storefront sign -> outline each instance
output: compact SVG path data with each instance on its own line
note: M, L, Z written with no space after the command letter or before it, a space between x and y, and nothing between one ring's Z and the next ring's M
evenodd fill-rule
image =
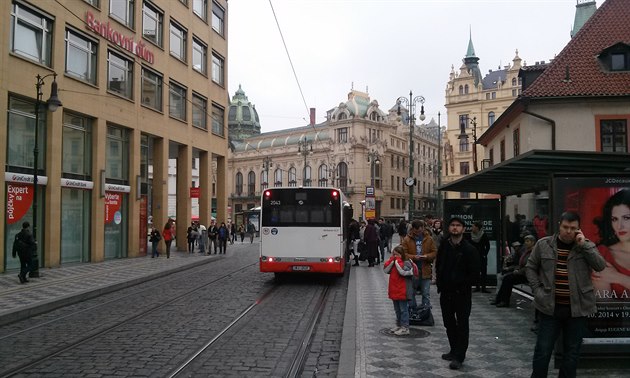
M17 173L5 172L5 182L24 183L32 184L34 180L33 179L33 175L21 174ZM46 176L38 176L38 185L47 185L48 177Z
M90 190L93 189L94 183L90 181L78 180L63 178L61 180L61 187L80 189Z
M117 192L105 192L105 223L108 224L112 222L112 221L116 221L116 224L120 224L122 219L121 214L122 194Z
M32 185L24 184L7 184L7 208L6 212L7 216L7 224L12 224L20 221L30 208L33 201L33 189Z
M111 184L105 184L105 189L106 191L115 192L119 192L130 193L130 186L125 185Z
M126 50L151 64L154 64L154 53L150 50L147 47L141 40L137 42L131 37L126 36L120 32L112 28L109 22L103 22L95 19L94 14L90 11L86 11L86 23L88 29L108 40L110 42Z
M190 198L200 198L200 188L198 187L191 187L190 190Z

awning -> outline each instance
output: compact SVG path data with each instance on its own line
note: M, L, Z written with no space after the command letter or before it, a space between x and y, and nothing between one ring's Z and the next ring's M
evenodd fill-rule
M630 153L621 153L543 150L532 150L523 154L439 187L438 190L446 191L497 194L506 196L545 190L549 189L551 176L556 173L630 173Z

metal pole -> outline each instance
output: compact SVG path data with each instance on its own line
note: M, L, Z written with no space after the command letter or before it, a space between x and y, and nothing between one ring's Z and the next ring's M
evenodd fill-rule
M441 143L442 145L441 138L441 115L438 111L438 160L438 166L437 173L438 171L437 184L439 188L441 185ZM439 219L443 218L442 217L441 206L441 193L440 189L437 192L437 214Z
M413 148L413 135L415 123L415 105L413 102L413 95L411 90L409 96L409 118L410 123L409 146L409 177L413 177L414 171ZM408 217L410 221L414 218L412 217L413 211L413 195L414 185L409 186L409 192Z
M43 79L39 74L35 77L37 78L36 89L37 92L35 108L35 117L34 144L33 155L34 159L33 166L33 226L32 224L33 237L36 243L31 259L31 263L29 277L39 277L39 270L38 247L37 238L38 222L37 218L38 212L38 145L38 137L40 104L43 94L41 90L43 83Z

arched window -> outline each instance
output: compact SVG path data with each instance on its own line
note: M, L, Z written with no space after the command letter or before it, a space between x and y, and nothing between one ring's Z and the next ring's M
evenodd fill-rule
M495 113L493 112L489 112L488 115L488 125L491 126L495 121Z
M311 167L307 165L304 169L303 182L303 186L306 187L310 187L311 185L312 180L311 171Z
M254 196L255 194L255 183L256 179L255 174L253 171L250 171L248 175L248 196Z
M459 88L459 93L460 95L464 94L464 90L462 85L460 85Z
M517 80L516 78L512 78L512 86L516 86L517 84Z
M267 189L269 186L268 172L266 170L262 170L264 171L261 171L261 184L260 182L261 187L261 191Z
M322 164L320 166L318 170L318 186L321 187L326 187L328 184L328 169L326 165Z
M236 175L236 179L235 180L236 184L235 191L236 189L236 194L240 196L243 192L243 176L241 172L238 172Z
M289 187L293 187L297 186L296 169L295 167L290 167L288 174L288 185Z
M372 112L370 115L370 120L374 121L378 121L379 119L378 113L376 112Z
M459 139L459 150L460 152L464 152L469 151L469 145L468 138L461 138L463 139Z
M277 168L274 173L274 187L281 187L282 185L282 170L279 168Z
M339 187L342 191L347 191L348 183L348 168L346 163L341 161L338 165L337 170L337 175L338 179Z
M467 83L464 87L464 94L469 94L469 86Z
M343 120L347 119L347 115L344 113L340 113L338 116L338 120Z

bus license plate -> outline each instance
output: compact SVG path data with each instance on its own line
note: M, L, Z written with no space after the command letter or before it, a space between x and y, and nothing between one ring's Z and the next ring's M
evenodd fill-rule
M310 270L310 266L294 266L291 268L295 271L308 271Z

